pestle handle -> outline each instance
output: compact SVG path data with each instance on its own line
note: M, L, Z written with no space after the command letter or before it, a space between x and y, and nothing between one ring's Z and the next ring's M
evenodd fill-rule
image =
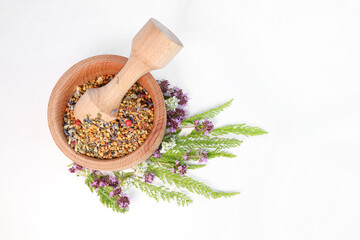
M151 68L151 70L158 69L163 67L181 50L183 46L181 42L171 31L158 21L152 18L151 18L135 36L132 41L132 48L131 55L136 58L136 57L143 62L143 63Z
M111 110L118 109L125 94L138 79L149 71L164 67L183 47L181 42L173 33L157 20L151 18L140 30L135 36L132 41L132 47L130 56L127 62L120 72L106 85L97 89L90 89L86 92L87 96L82 96L83 100L81 98L75 107L75 117L82 120L82 116L86 114L96 115L95 111L97 112L101 112L103 120L108 121L114 120L117 116L117 112L111 116Z
M167 28L155 19L151 18L134 37L132 41L132 50L129 59L124 67L106 87L109 92L107 95L108 101L115 101L119 106L123 97L133 84L143 75L150 71L164 67L182 48L183 46L180 40Z

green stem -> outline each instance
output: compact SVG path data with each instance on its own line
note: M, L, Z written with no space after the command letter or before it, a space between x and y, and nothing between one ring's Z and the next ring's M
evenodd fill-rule
M116 178L120 179L121 177L120 173L117 171L115 171L113 172Z
M177 129L177 130L187 128L193 128L196 126L192 125L194 126L181 126L178 128Z
M189 128L193 128L196 126L181 126L177 128L176 131L182 129ZM172 134L173 133L167 133L163 136L165 137Z
M135 174L133 172L123 173L122 174L118 171L113 171L114 174L117 179L121 182L125 179L129 177L131 177Z

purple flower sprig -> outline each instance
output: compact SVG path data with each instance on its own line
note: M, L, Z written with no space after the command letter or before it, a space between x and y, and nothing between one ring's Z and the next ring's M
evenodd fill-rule
M178 100L178 104L183 107L187 106L188 101L188 97L187 94L183 93L182 89L179 89L179 88L175 86L176 87L171 88L169 91L169 95L170 97L175 96Z
M78 172L84 169L86 169L80 165L79 165L75 163L73 163L71 167L67 170L69 170L69 172L74 173Z
M109 186L113 188L113 189L120 188L120 184L118 179L119 178L108 175L103 175L101 172L97 171L93 171L92 173L94 177L94 179L90 184L90 186L94 188L96 190L100 187L104 187Z
M157 81L162 92L165 97L176 97L177 100L178 98L178 105L182 107L183 107L187 106L188 100L189 99L187 95L187 94L184 93L183 90L175 86L172 88L170 88L170 84L168 81L168 80L163 79Z
M184 109L180 108L176 108L175 110L168 110L167 113L167 126L168 126L171 133L175 133L178 129L180 126L182 121L186 119L188 115L188 111Z
M112 189L114 190L110 192L109 195L110 197L119 196L122 192L122 190L120 186L119 188Z
M154 157L157 158L161 158L162 156L161 152L160 154L160 149L158 148L154 153Z
M188 115L188 110L184 109L187 105L189 99L187 95L183 91L183 90L175 86L171 88L169 83L168 80L162 79L163 80L158 80L158 83L161 90L165 98L173 98L177 99L177 107L175 104L174 110L167 110L167 126L169 130L171 133L175 133L178 129L181 124L182 121L186 119Z
M118 201L117 199L117 203L120 209L124 209L128 210L129 208L130 200L127 194L124 193L120 195Z
M203 120L205 121L200 122L199 120L195 120L194 122L194 126L196 131L199 132L203 131L204 133L204 135L208 135L214 128L214 126L212 122L207 119Z
M159 80L157 81L161 90L163 94L166 94L167 90L168 91L170 84L168 81L169 80L161 79L163 80Z
M199 163L205 163L205 165L208 161L207 152L204 150L200 150L200 151L197 155L199 158Z
M188 165L184 164L180 164L180 161L176 161L175 164L175 165L171 170L171 172L175 173L179 173L181 177L184 177L187 172Z
M143 181L146 183L151 183L153 182L155 177L154 173L150 172L146 173L143 177Z
M190 156L191 151L189 150L187 150L183 157L185 161L187 161L191 159L192 158L196 158L192 160L196 160L195 159L200 163L206 163L208 162L208 158L207 153L204 149L202 149L194 156Z
M111 187L112 191L109 192L109 198L112 199L110 204L115 204L115 206L117 206L122 210L128 210L129 208L130 200L127 194L123 193L121 186L117 177L110 176L108 175L103 175L100 171L98 175L98 171L93 171L91 174L93 175L94 179L90 184L90 188L91 187L96 190L94 191L99 191L100 189L106 193L105 189L107 188L105 187Z
M187 128L195 128L196 132L203 132L205 136L209 134L210 132L214 130L214 126L212 122L207 119L203 120L204 121L196 120L194 121L192 126L181 126L181 122L186 119L187 114L187 110L183 110L186 111L186 114L177 115L176 110L178 110L177 108L175 111L171 110L167 111L167 126L168 126L171 133L175 133L177 130ZM180 112L182 111L177 111Z
M170 132L173 133L180 129L187 128L195 127L197 132L203 131L204 135L208 135L214 128L213 123L207 119L206 119L201 122L199 120L195 120L193 126L181 126L182 121L184 121L188 116L188 111L183 107L186 107L189 99L187 95L183 91L183 90L175 86L171 88L168 80L163 79L157 81L163 94L166 98L170 98L175 97L178 101L178 107L173 110L167 110L167 126ZM155 157L160 155L156 153Z
M182 108L177 108L174 110L169 110L165 113L167 113L167 123L166 125L168 126L171 133L175 133L179 128L181 124L181 122L185 120L189 114L187 110Z
M189 157L190 150L187 150L184 156L184 160L187 161L189 160L190 156Z

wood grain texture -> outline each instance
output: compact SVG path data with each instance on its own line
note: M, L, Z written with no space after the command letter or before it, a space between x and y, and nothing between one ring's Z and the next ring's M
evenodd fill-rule
M56 84L50 96L48 107L48 124L53 138L56 144L64 154L74 162L84 167L96 170L122 170L133 167L149 158L154 151L158 148L164 136L166 125L166 113L163 95L156 81L150 73L145 74L136 82L143 86L149 93L153 101L154 107L154 122L152 130L143 144L135 151L123 157L109 160L102 160L78 154L68 145L66 137L63 130L63 116L67 102L75 91L77 86L100 75L109 74L117 74L123 68L127 61L127 58L115 55L98 55L81 61L73 66L63 74Z
M130 87L143 75L152 70L158 69L163 67L181 50L183 46L179 39L168 29L155 19L150 19L140 30L135 36L132 41L132 49L129 59L123 68L110 83L102 87L88 90L79 100L75 106L74 113L75 117L81 121L88 115L94 117L101 113L101 119L108 122L116 119L118 113L111 115L114 109L118 109L124 96Z

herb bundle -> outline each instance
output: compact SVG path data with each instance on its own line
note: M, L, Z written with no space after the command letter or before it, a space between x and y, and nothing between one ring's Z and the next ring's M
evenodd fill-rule
M114 211L124 213L129 210L130 199L127 193L130 187L135 187L157 201L174 201L180 206L185 206L192 202L190 196L182 191L183 190L210 198L230 197L239 194L239 192L224 192L215 190L201 182L186 175L188 171L204 167L209 159L220 157L232 158L237 156L224 150L239 146L243 142L236 138L228 138L227 135L242 135L247 137L260 135L268 133L261 128L249 126L245 124L235 124L216 128L210 120L232 104L231 100L219 106L198 114L189 117L186 109L188 98L179 87L170 87L168 80L160 80L158 82L164 96L167 112L167 131L161 145L148 160L129 170L123 171L104 172L88 169L74 163L69 165L69 171L85 178L85 183L92 192L96 192L103 204ZM187 136L181 132L186 128L193 129ZM169 190L173 186L178 190Z

